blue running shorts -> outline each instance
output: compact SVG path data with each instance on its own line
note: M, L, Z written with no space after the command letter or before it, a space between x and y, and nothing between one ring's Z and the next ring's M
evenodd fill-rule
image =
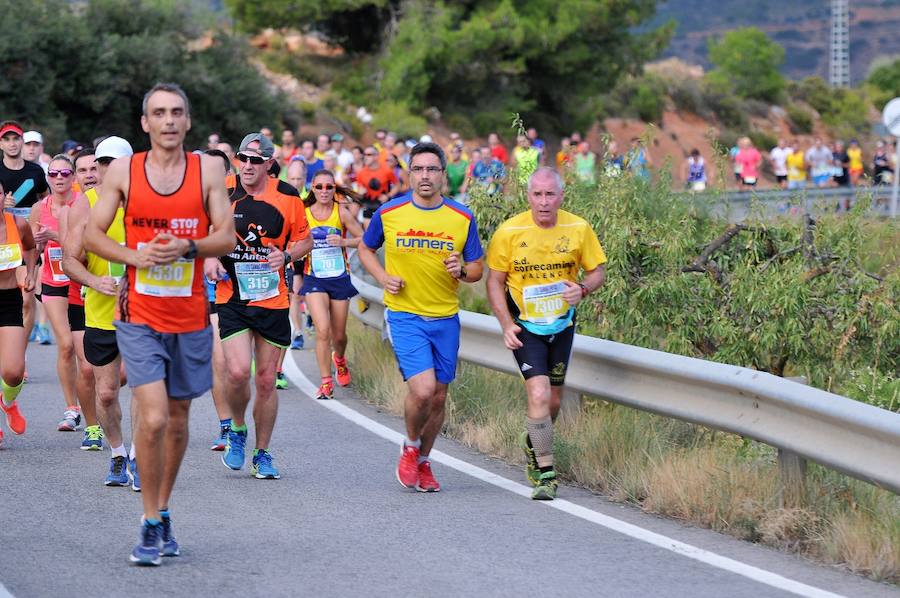
M460 323L458 315L442 318L433 319L405 312L387 310L386 315L388 336L391 342L402 375L405 380L430 369L434 369L436 380L447 385L455 379L460 337Z

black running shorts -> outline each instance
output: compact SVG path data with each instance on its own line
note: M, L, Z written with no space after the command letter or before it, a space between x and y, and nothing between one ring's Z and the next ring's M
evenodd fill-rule
M280 348L287 348L291 343L291 332L289 316L289 309L275 309L243 305L229 302L218 304L217 309L219 320L219 336L224 341L231 337L243 332L251 330L255 332L268 342Z
M16 287L8 289L0 289L0 327L23 327L23 296L20 288Z
M70 303L68 305L68 319L71 331L83 331L86 329L85 316L85 309L83 305L78 305Z
M119 353L115 330L107 330L85 327L84 346L85 358L92 366L99 367L107 365L113 361L118 357Z
M537 376L549 376L551 386L563 386L572 350L576 326L574 324L557 334L547 336L534 334L520 325L522 329L518 336L523 346L513 352L523 378L527 379Z

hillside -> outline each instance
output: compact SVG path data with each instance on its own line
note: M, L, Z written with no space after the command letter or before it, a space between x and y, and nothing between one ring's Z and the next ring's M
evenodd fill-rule
M669 0L660 3L654 24L673 19L677 24L675 37L663 56L675 56L690 63L707 65L707 38L738 27L756 26L768 33L773 39L785 47L787 60L783 70L790 78L800 78L810 75L818 75L827 78L830 25L830 0L795 0L791 3L780 0L758 0L752 3L741 0ZM900 55L900 3L896 0L850 0L851 22L851 71L854 84L864 79L873 60L879 57Z

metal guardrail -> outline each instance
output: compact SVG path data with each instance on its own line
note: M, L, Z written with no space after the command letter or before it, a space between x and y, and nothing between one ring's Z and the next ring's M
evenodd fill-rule
M900 415L844 397L759 371L646 349L577 334L565 385L568 389L639 409L751 438L800 456L900 494ZM461 310L461 341L459 355L461 359L495 370L518 375L518 370L510 351L505 348L499 322L490 316ZM365 303L364 307L352 300L351 312L366 325L382 330L384 313L383 290L354 275L353 281Z

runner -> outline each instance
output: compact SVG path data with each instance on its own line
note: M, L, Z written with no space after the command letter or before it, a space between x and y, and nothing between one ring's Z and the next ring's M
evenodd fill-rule
M216 295L216 281L205 277L207 296L209 303L210 320L213 334L213 382L211 392L215 408L219 421L219 431L210 447L211 451L224 451L232 421L230 411L224 391L226 370L224 352L219 334L218 314L215 301ZM221 150L206 150L207 155L215 156L222 160L226 179L226 187L231 170L231 159Z
M776 147L771 150L769 156L773 171L776 177L777 185L782 189L787 188L788 184L789 169L787 160L793 151L791 147L788 147L784 139L779 139Z
M290 280L289 290L290 294L289 300L290 302L289 315L294 333L294 337L289 347L293 350L302 350L304 346L304 338L303 333L305 314L304 299L301 293L302 285L302 275L296 275L297 271L302 269L303 259L296 264L291 264L290 268L286 268L286 281ZM305 189L306 173L306 163L300 159L295 159L288 167L287 182L298 190L298 194L302 194Z
M502 327L505 345L512 350L524 379L528 399L526 429L520 438L527 457L527 475L534 487L532 499L551 500L556 497L557 483L553 462L553 424L559 412L565 378L575 333L575 307L588 294L602 285L605 274L605 254L591 226L583 219L560 209L564 195L562 178L550 168L539 168L529 181L528 194L530 209L504 222L493 235L488 252L488 295L492 308ZM582 282L577 282L579 269L585 270Z
M82 414L76 391L76 357L74 341L68 318L68 303L69 281L62 268L62 253L59 218L64 208L72 204L77 195L72 189L74 181L74 165L67 155L59 154L52 159L48 168L48 176L51 183L51 195L41 200L30 213L30 222L35 242L43 260L40 273L41 299L57 343L57 371L66 407L62 419L58 425L58 431L75 431L81 427ZM96 425L95 415L91 406L87 406L88 412L84 415L93 415L86 425Z
M310 256L306 261L303 279L303 293L316 330L316 356L322 378L316 399L333 399L332 363L336 372L337 383L341 386L350 385L350 374L345 355L347 342L346 325L349 309L349 299L358 294L350 279L346 247L357 247L363 231L348 209L338 199L337 195L349 197L349 190L336 187L334 176L330 171L323 170L318 172L313 179L311 191L304 202L306 219L311 229L313 244Z
M404 411L407 433L396 472L398 481L404 486L427 492L439 492L440 486L433 476L428 455L442 426L448 386L455 376L460 330L457 292L460 281L473 282L480 280L483 270L483 253L474 216L467 208L440 195L447 161L440 147L433 143L418 143L411 152L412 194L384 204L375 214L358 248L361 263L384 288L388 330L401 373L408 386ZM385 245L385 267L380 264L374 251Z
M143 100L141 125L150 138L150 151L114 160L105 175L100 197L92 210L85 232L84 247L104 259L127 265L119 297L116 337L138 412L135 443L142 484L143 518L140 541L129 556L134 563L159 566L162 556L178 556L179 546L173 535L168 504L187 443L190 400L210 390L212 340L200 258L224 254L233 247L234 229L227 201L221 165L216 157L184 153L183 142L190 125L189 102L179 86L161 82L148 91ZM120 206L124 211L125 247L106 235Z
M807 176L806 162L805 153L802 147L795 138L791 145L791 152L786 159L786 163L788 171L787 180L788 189L792 190L805 188Z
M22 126L14 121L5 121L0 124L0 150L4 154L0 166L0 183L5 191L4 208L13 210L13 214L28 220L32 206L50 193L44 169L36 163L27 161L23 158L23 147L24 143ZM26 337L30 336L34 326L36 305L35 290L27 291L23 290L23 321ZM49 335L42 339L42 344L49 344ZM36 288L40 284L36 281Z
M68 321L72 334L76 360L76 394L78 402L83 411L85 426L81 446L81 450L102 450L103 432L97 417L95 380L91 365L86 361L84 349L85 323L84 301L81 283L70 278L68 288ZM97 183L97 169L94 148L86 148L77 153L73 161L75 168L75 179L80 189L84 191L94 188ZM60 244L64 250L69 233L69 218L71 207L67 206L61 210L59 220ZM65 267L65 251L63 250L62 270L69 276L69 272ZM84 201L84 195L79 192L73 202Z
M365 165L357 175L357 182L365 195L363 201L363 227L367 227L376 210L385 202L389 200L391 194L400 184L392 169L383 164L378 151L373 145L365 147L364 153Z
M707 183L707 176L705 162L698 149L694 148L691 152L683 166L682 171L685 181L687 189L696 192L700 192L705 191Z
M312 242L297 191L294 187L266 176L273 159L274 148L267 138L252 132L243 139L237 155L242 164L238 184L231 194L231 209L235 223L237 243L233 242L229 253L220 259L206 259L205 270L208 278L218 280L216 298L220 333L226 361L225 395L233 418L222 460L229 469L238 470L243 468L248 431L244 414L250 399L251 360L255 354L255 377L256 397L253 411L256 436L250 474L259 479L279 479L269 447L277 415L278 399L275 389L275 374L280 358L280 350L289 347L291 340L288 295L282 268L310 250Z
M135 491L140 491L141 484L136 465L134 437L136 428L137 408L132 399L131 412L132 443L130 452L126 452L122 427L122 413L119 401L119 390L123 379L122 366L115 335L114 316L120 281L124 273L124 265L109 262L95 254L84 251L84 233L92 207L96 205L105 175L112 160L132 155L131 145L120 137L113 136L104 138L90 154L93 158L95 183L88 188L83 197L79 197L68 210L63 263L64 269L71 281L84 285L84 315L85 329L83 335L84 358L91 365L96 391L96 409L102 433L110 447L111 455L107 477L103 483L107 486L130 486ZM117 209L114 221L105 233L119 244L125 243L123 211ZM76 161L76 172L87 167L85 149Z
M5 413L7 425L14 434L21 435L26 431L26 420L20 413L17 398L23 387L25 375L25 357L28 337L24 334L22 311L23 291L32 292L35 285L37 254L31 228L26 220L5 211L0 221L0 237L3 241L0 245L0 387L2 391L0 407ZM24 266L21 290L17 276L19 269ZM5 188L0 183L0 196L5 196ZM0 427L0 448L3 442L3 431Z

